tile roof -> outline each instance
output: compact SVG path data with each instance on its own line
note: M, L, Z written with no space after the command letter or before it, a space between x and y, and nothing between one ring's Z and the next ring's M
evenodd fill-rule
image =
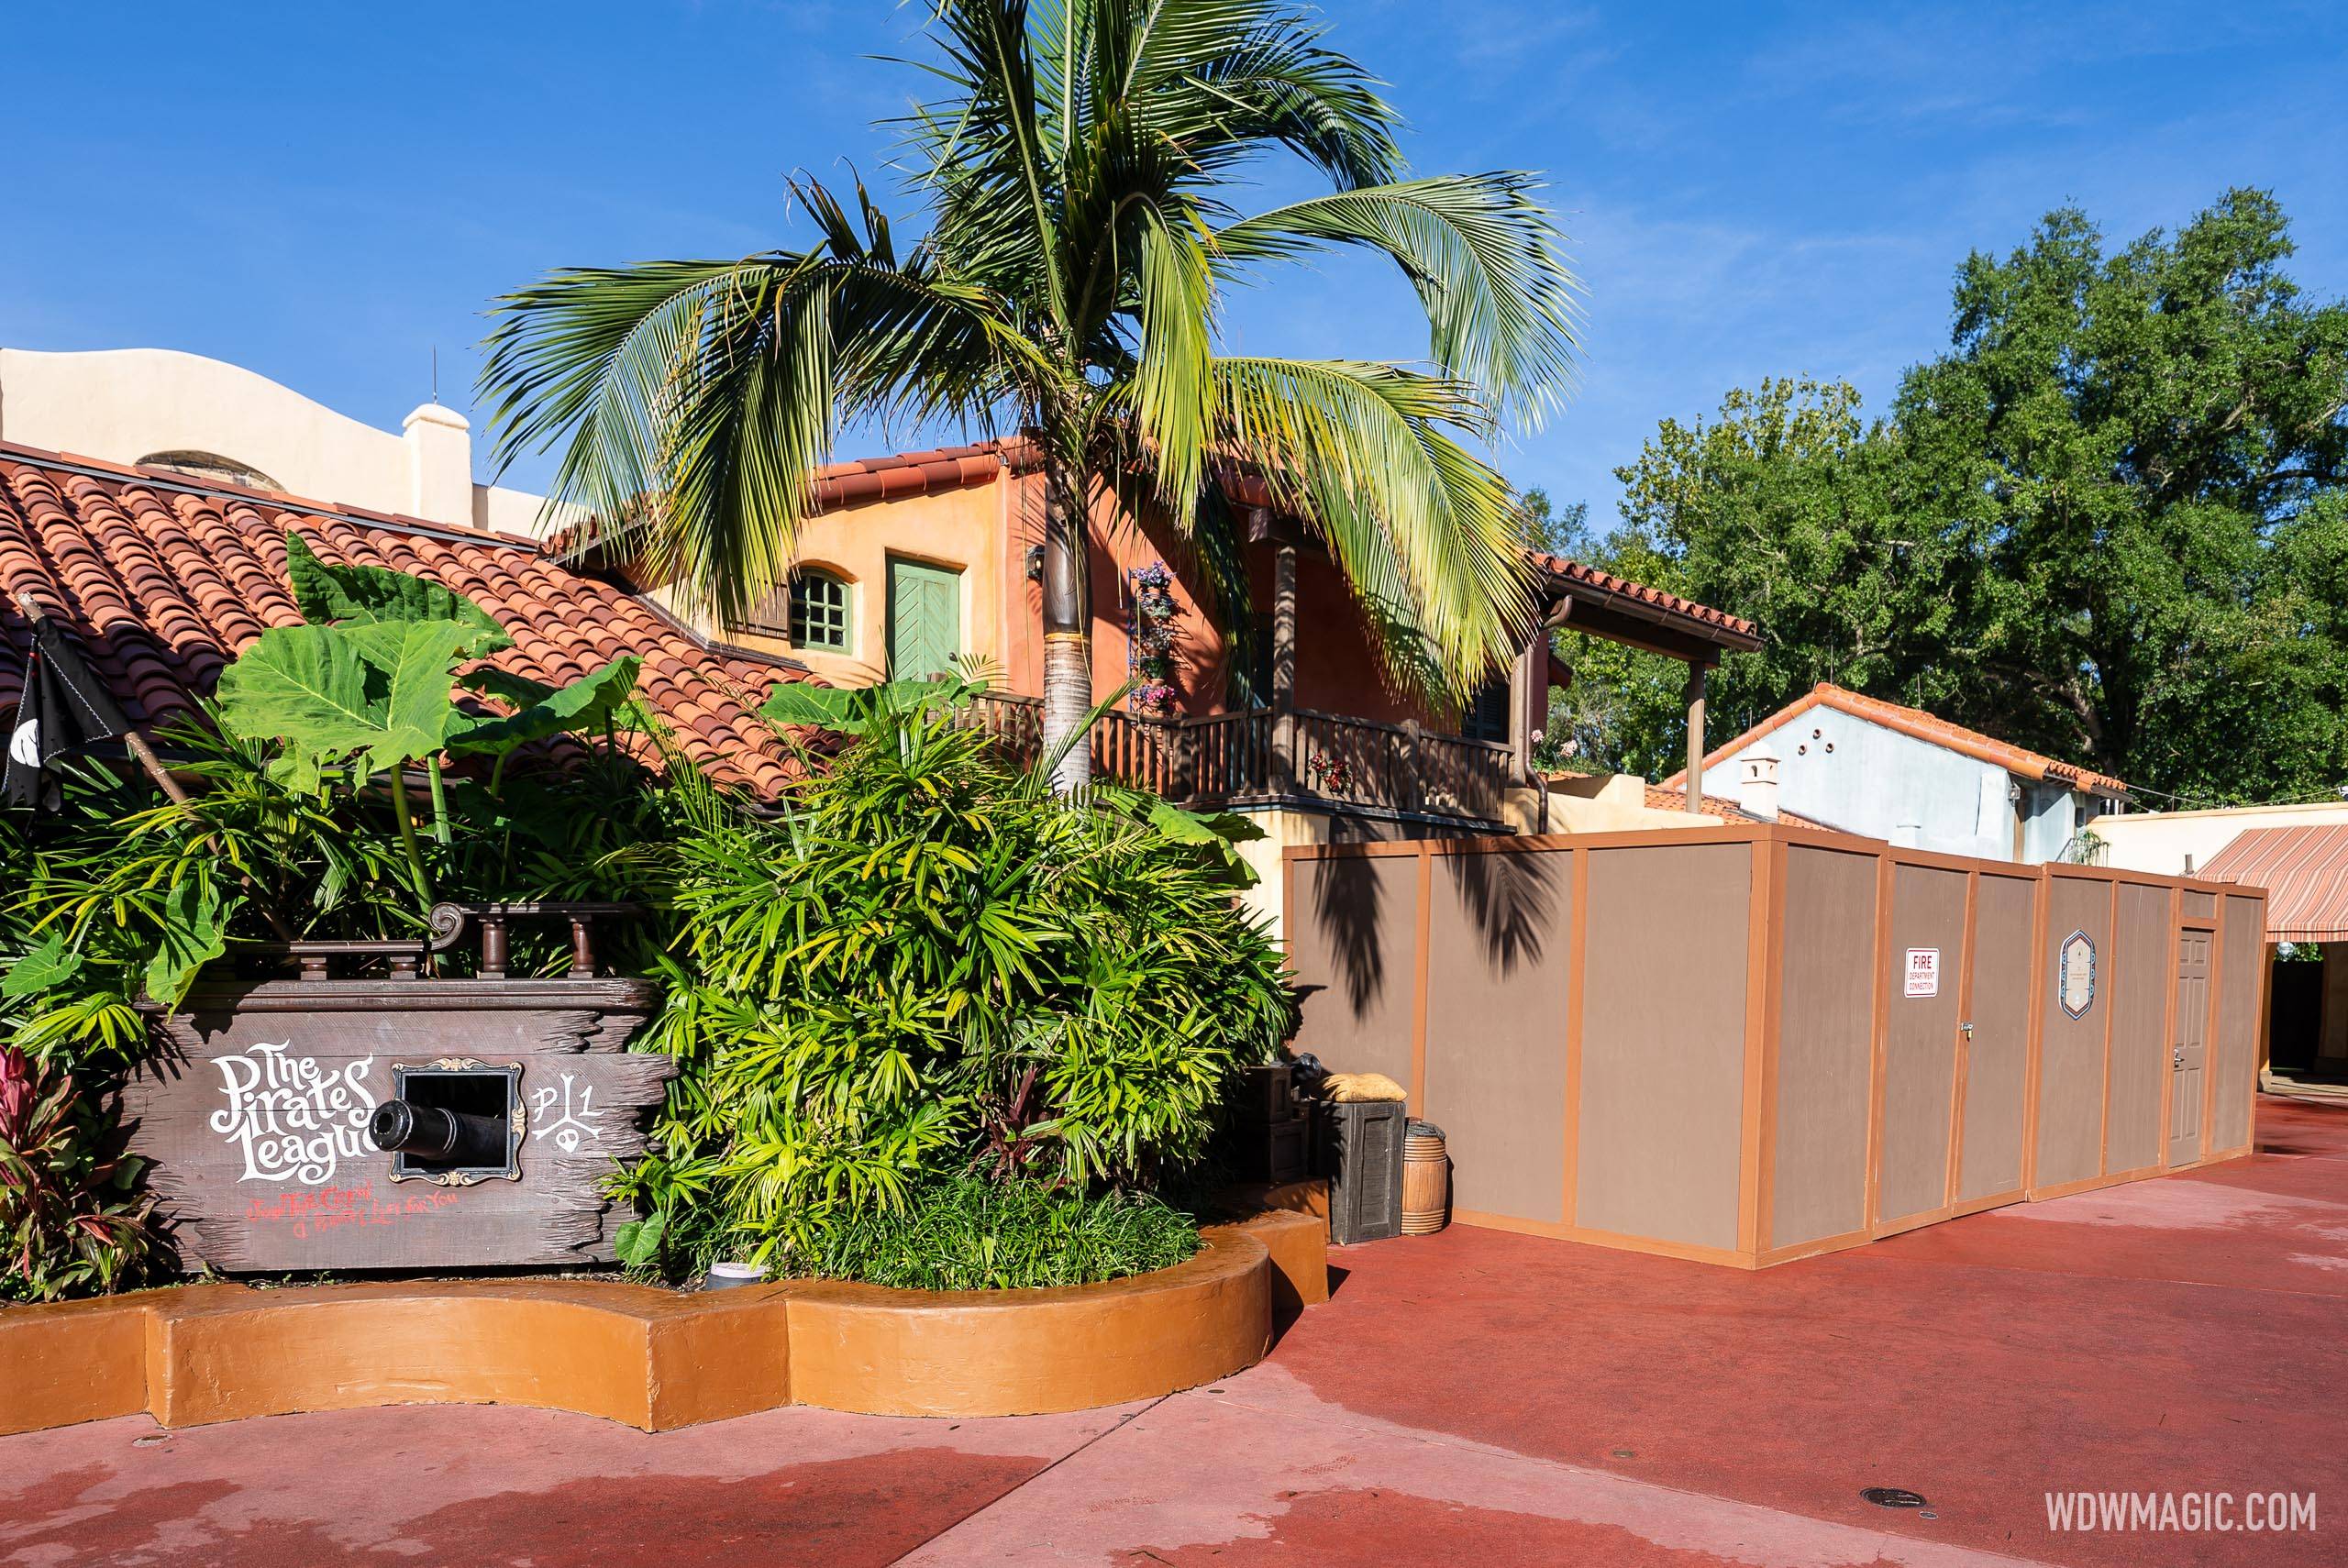
M825 465L815 470L815 503L819 511L869 500L894 499L992 480L1005 466L1023 472L1040 464L1041 449L1024 436Z
M1534 566L1553 579L1597 591L1611 599L1627 600L1694 624L1757 646L1762 635L1756 624L1707 605L1603 571L1561 556L1536 551L1526 552Z
M491 662L539 681L565 684L625 654L643 659L638 689L689 756L718 779L770 793L793 776L789 751L752 710L777 680L807 678L798 665L708 643L648 601L606 580L553 561L533 541L293 498L152 469L136 469L0 443L0 597L24 591L72 624L96 671L108 680L133 719L150 725L192 712L191 691L209 691L223 667L267 628L301 622L284 571L284 533L294 527L327 561L387 567L428 578L473 599L506 626L516 644ZM0 712L12 712L21 686L30 631L8 603L0 620Z
M1828 682L1820 682L1814 689L1708 755L1704 764L1707 768L1803 712L1822 705L2004 768L2021 778L2035 780L2053 779L2101 795L2124 798L2130 788L2121 779L2070 764L1945 721L1927 712L1855 692ZM1684 771L1672 777L1684 779Z
M819 513L863 502L899 500L994 480L1007 465L1015 474L1029 471L1041 462L1040 447L1024 436L928 450L907 452L825 465L814 470L814 510ZM604 534L600 517L591 517L556 532L547 542L547 553L574 560L593 560Z
M1721 796L1706 794L1700 798L1704 813L1717 816L1726 823L1761 822L1768 820L1748 812L1735 801ZM1645 787L1645 803L1650 810L1686 812L1685 789L1674 789L1651 784ZM1776 820L1793 825L1822 828L1825 825L1789 812L1780 811Z

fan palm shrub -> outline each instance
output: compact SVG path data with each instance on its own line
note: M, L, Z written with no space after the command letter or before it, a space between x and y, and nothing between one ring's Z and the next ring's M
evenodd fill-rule
M683 1058L650 1155L616 1185L648 1214L623 1241L623 1257L685 1274L717 1255L743 1256L778 1273L827 1272L863 1258L878 1270L941 1193L968 1210L967 1180L1031 1189L1078 1210L1005 1200L1000 1212L1022 1220L1047 1211L1067 1246L1124 1256L1085 1237L1151 1233L1125 1209L1081 1209L1108 1193L1144 1193L1169 1168L1200 1156L1236 1067L1269 1058L1295 1021L1281 961L1267 933L1232 898L1240 878L1223 834L1243 831L1118 789L1095 788L1072 808L1049 792L1045 762L1022 772L940 701L906 703L902 687L850 695L854 739L769 817L698 791L695 822L675 845L650 853L670 867L675 932L669 1006L643 1044ZM1092 1267L1033 1236L1031 1280ZM1157 1266L1153 1242L1125 1266Z
M1234 519L1213 479L1218 465L1245 462L1323 538L1381 637L1390 669L1406 688L1462 692L1523 646L1531 611L1510 488L1477 447L1556 403L1569 376L1575 286L1534 176L1520 171L1412 177L1397 145L1399 119L1372 78L1287 0L936 0L919 78L934 94L901 124L921 233L907 243L860 183L849 204L813 182L793 185L816 242L742 258L567 269L496 301L482 381L501 462L559 444L555 495L624 524L651 569L721 616L743 612L786 577L818 465L845 421L901 418L1032 434L1044 473L1045 740L1069 789L1089 776L1088 748L1061 746L1092 702L1085 531L1097 504L1162 514L1211 572L1226 627L1244 629L1247 603ZM1423 305L1430 334L1426 365L1224 353L1218 334L1226 291L1270 268L1337 248L1390 257ZM1299 160L1328 192L1249 216L1234 204L1255 164Z

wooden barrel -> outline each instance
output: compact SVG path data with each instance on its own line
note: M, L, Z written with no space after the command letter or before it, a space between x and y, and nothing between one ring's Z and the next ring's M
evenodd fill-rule
M1415 1119L1408 1124L1403 1153L1401 1233L1424 1234L1441 1231L1446 1222L1448 1205L1448 1164L1445 1133L1439 1126Z

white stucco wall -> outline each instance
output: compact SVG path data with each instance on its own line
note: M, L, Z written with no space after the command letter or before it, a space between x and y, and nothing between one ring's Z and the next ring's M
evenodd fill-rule
M1779 758L1780 810L1840 829L1925 849L1999 860L2013 859L2013 810L2007 798L2010 777L2005 769L1821 704L1796 714L1709 767L1704 777L1705 792L1735 798L1739 760L1764 744ZM1912 835L1900 831L1913 823Z
M541 497L473 482L471 430L457 412L427 403L409 416L404 433L385 431L348 417L251 370L205 357L166 349L138 348L63 353L0 348L0 440L127 465L161 453L193 451L225 458L266 476L286 492L302 498L537 536Z
M2098 819L2092 828L2107 845L2106 863L2114 867L2165 875L2184 875L2188 856L2193 868L2201 869L2240 833L2253 829L2312 825L2348 826L2348 801L2306 804L2246 807L2169 812L2131 812Z

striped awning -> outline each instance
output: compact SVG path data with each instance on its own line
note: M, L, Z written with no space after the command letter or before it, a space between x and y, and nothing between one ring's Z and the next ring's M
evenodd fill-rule
M2268 891L2267 941L2327 942L2348 940L2348 824L2255 829L2242 832L2194 875L2203 878L2265 888Z

